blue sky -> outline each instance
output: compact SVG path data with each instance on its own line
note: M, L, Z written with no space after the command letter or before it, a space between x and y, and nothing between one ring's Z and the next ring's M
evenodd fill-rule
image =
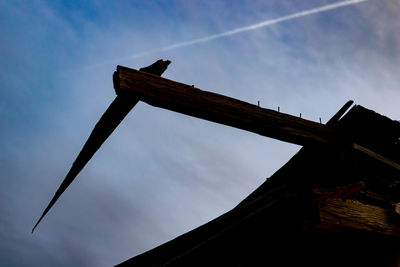
M253 103L260 101L261 106L296 115L300 113L306 119L325 122L349 99L394 119L400 120L400 37L400 2L370 0L197 44L164 51L160 48L221 33L245 26L338 2L334 1L181 1L0 1L0 215L0 266L107 266L118 263L167 241L212 219L232 208L277 170L297 151L299 147L239 130L148 106L142 103L138 104L93 158L31 236L30 230L55 192L95 124L115 96L112 84L112 74L118 64L134 68L144 67L161 58L172 61L164 77Z

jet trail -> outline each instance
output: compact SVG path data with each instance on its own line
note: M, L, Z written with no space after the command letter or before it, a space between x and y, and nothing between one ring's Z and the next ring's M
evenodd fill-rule
M145 52L134 54L128 57L129 59L135 58L147 55L156 52L160 52L188 46L200 43L202 43L217 39L228 36L234 35L243 32L251 31L274 24L306 16L317 13L324 12L339 8L345 6L356 4L368 0L348 0L311 9L278 18L264 21L254 24L238 28L228 31L208 36L201 38L174 44ZM128 58L124 58L124 60L128 59Z
M294 19L314 14L328 11L336 9L342 7L359 3L367 1L368 0L347 0L303 11L296 13L273 19L267 20L254 24L238 28L228 31L204 37L197 39L176 43L168 46L162 47L143 52L130 55L125 57L91 65L84 68L85 69L89 69L95 67L101 66L107 64L113 64L144 56L149 55L153 53L166 51L188 46L194 45L199 43L203 43L228 36L231 36L239 33L256 30L267 26Z

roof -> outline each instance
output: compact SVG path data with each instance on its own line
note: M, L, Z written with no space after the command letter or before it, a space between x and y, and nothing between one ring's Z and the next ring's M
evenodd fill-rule
M296 260L287 256L287 252L301 258L311 252L304 249L304 242L311 242L315 238L329 248L331 244L312 234L304 235L304 229L309 224L321 225L320 220L314 211L320 207L316 199L321 196L321 191L333 189L352 187L351 198L364 204L386 209L388 205L400 200L400 174L399 170L348 148L348 144L356 143L395 162L400 162L400 123L361 106L356 105L339 120L332 122L331 126L337 129L343 137L343 142L336 147L326 146L305 146L280 169L268 179L257 189L230 211L211 221L156 248L125 261L118 266L211 265L215 264L230 265L247 265L252 262L258 262L261 256L265 261L279 260L288 262ZM346 235L346 239L350 234L358 242L356 247L363 250L363 253L374 246L364 240L364 234L356 231ZM353 245L348 239L346 245L342 245L343 251ZM342 234L336 233L332 237L336 240ZM314 252L321 248L313 246ZM318 255L325 255L322 250ZM314 255L312 259L320 259ZM317 197L314 192L319 192Z

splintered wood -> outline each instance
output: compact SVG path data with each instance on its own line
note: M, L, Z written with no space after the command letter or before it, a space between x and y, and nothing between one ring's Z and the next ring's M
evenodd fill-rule
M380 234L400 236L400 225L393 223L391 216L391 210L372 205L364 204L355 200L345 200L336 198L334 199L327 199L319 203L319 211L321 227L325 228L357 230L376 233Z

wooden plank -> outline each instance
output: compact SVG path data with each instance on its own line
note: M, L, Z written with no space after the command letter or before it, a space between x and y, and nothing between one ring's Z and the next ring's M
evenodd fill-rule
M359 202L355 200L345 200L335 198L337 199L327 199L319 203L320 227L325 228L358 230L362 231L378 233L379 234L392 235L400 237L400 225L394 223L391 219L389 210L384 208Z
M127 97L118 95L110 105L98 122L77 157L63 181L48 205L35 225L32 230L32 233L40 222L62 194L65 191L96 152L117 127L134 106L138 103L139 99L136 97ZM149 66L139 69L143 72L149 72L155 75L161 75L167 68L171 61L158 60L158 61ZM119 78L114 75L113 79L115 80Z
M283 141L300 145L319 144L330 144L334 143L334 134L332 128L322 124L272 110L263 108L252 104L229 97L206 91L184 84L121 66L117 66L117 71L119 80L113 84L118 95L124 92L130 92L136 95L143 101L151 105L174 111L218 123L234 127Z
M352 144L354 150L370 157L386 165L388 165L398 170L400 170L400 164L397 163L385 157L366 148L354 143L353 146Z
M353 100L349 100L349 101L345 103L339 111L332 117L331 118L325 125L332 126L336 124L337 124L340 119L353 104L354 102Z
M353 101L347 102L337 114L330 120L329 125L318 123L268 109L229 97L211 92L206 91L181 83L170 80L151 74L139 71L121 66L117 66L117 70L114 74L114 87L118 95L126 93L133 94L142 101L154 106L166 109L188 115L248 131L283 141L300 145L309 145L322 144L337 145L340 143L344 143L343 136L337 133L330 125L337 121L353 103ZM365 155L394 168L400 171L400 164L394 162L389 159L360 146L354 143L351 150L360 152Z

